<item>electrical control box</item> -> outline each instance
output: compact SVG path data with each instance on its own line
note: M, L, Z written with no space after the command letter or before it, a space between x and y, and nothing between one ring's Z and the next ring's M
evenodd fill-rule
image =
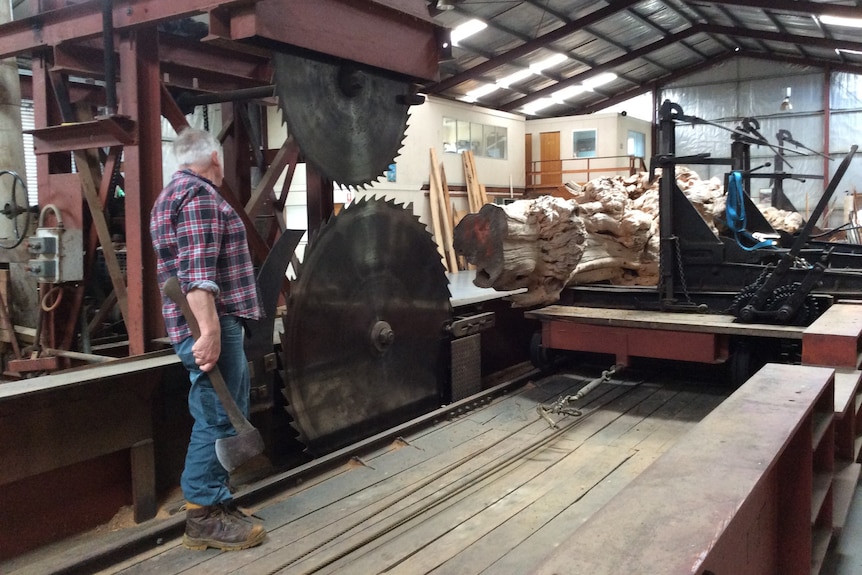
M28 249L30 257L28 264L28 269L40 282L51 283L58 283L79 281L83 280L83 234L81 229L68 229L61 227L38 227L35 235L28 238Z

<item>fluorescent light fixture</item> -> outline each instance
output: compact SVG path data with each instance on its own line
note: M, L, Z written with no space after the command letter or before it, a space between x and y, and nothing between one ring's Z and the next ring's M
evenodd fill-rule
M567 60L569 58L563 54L556 54L546 59L541 61L530 65L530 70L537 74L544 70L555 66Z
M550 106L559 103L553 100L555 99L549 97L545 97L529 103L523 107L523 112L528 115L534 115L538 111L546 108Z
M584 81L580 84L567 87L556 91L549 97L541 98L522 107L522 111L528 115L532 115L541 110L555 104L563 104L566 99L591 90L596 87L609 83L617 78L616 74L608 72L596 76Z
M583 81L583 85L589 89L596 88L603 85L607 84L613 81L617 78L617 74L610 72L606 72L608 73L603 73Z
M582 85L575 85L562 89L555 92L551 95L551 99L560 103L567 99L587 91L589 89Z
M849 49L838 48L834 50L838 54L862 55L862 51Z
M516 83L529 77L535 73L530 69L523 69L510 75L500 79L496 81L496 85L501 88L508 88L512 84Z
M481 31L487 27L487 23L477 19L472 19L451 30L450 39L454 47L457 46L460 41Z
M485 84L466 93L463 100L469 102L474 102L478 99L491 93L495 91L500 87L495 84Z
M822 24L858 28L862 28L862 18L852 18L822 15L817 17Z

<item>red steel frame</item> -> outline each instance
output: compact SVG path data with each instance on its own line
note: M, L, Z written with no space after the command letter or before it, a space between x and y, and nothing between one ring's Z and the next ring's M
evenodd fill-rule
M724 334L685 332L679 331L591 325L564 321L542 320L542 345L546 348L553 349L611 354L615 355L617 365L628 365L631 356L703 363L722 363L729 358L729 336Z
M146 353L163 333L160 315L160 298L148 230L148 212L162 186L160 114L169 115L172 125L183 121L170 94L170 89L205 92L264 86L271 83L270 50L277 45L315 51L325 55L345 58L416 79L435 80L443 35L430 18L424 0L244 0L216 2L212 0L114 0L112 10L119 89L119 115L88 124L63 125L58 87L68 94L69 104L88 103L94 108L105 101L100 89L66 82L67 74L102 80L102 0L58 2L45 0L32 3L42 11L0 26L0 58L31 54L33 65L32 80L24 80L24 92L33 95L40 206L50 202L79 222L83 219L81 196L68 193L73 181L69 150L121 147L126 209L126 273L128 312L124 310L129 338L129 355ZM231 160L225 178L236 205L244 206L252 195L249 173L252 164L249 137L240 121L233 121L235 106L226 106L225 156ZM200 42L159 34L157 24L194 15L206 15L210 34ZM309 184L309 222L313 229L332 212L331 183L321 178ZM72 307L59 318L60 339L68 346L75 331L79 306L83 298L83 286L76 287ZM249 225L261 207L275 205L271 187L276 178L267 178L268 189L254 190L255 197L246 216ZM261 238L255 232L252 244L256 260L261 261L273 237Z

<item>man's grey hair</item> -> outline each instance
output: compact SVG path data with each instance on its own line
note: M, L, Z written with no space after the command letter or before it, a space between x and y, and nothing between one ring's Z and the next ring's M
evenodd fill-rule
M210 165L212 152L217 152L220 159L223 157L222 147L214 135L204 130L193 128L187 128L180 132L173 144L174 155L181 166L205 165Z

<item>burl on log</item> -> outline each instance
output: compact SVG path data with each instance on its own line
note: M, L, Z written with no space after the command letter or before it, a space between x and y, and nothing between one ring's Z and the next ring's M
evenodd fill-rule
M476 268L475 285L505 291L527 288L527 292L510 296L515 307L531 307L557 301L572 272L580 261L586 236L584 224L579 215L576 201L549 196L543 196L535 199L519 200L505 206L486 204L476 213L465 216L454 229L454 249Z

